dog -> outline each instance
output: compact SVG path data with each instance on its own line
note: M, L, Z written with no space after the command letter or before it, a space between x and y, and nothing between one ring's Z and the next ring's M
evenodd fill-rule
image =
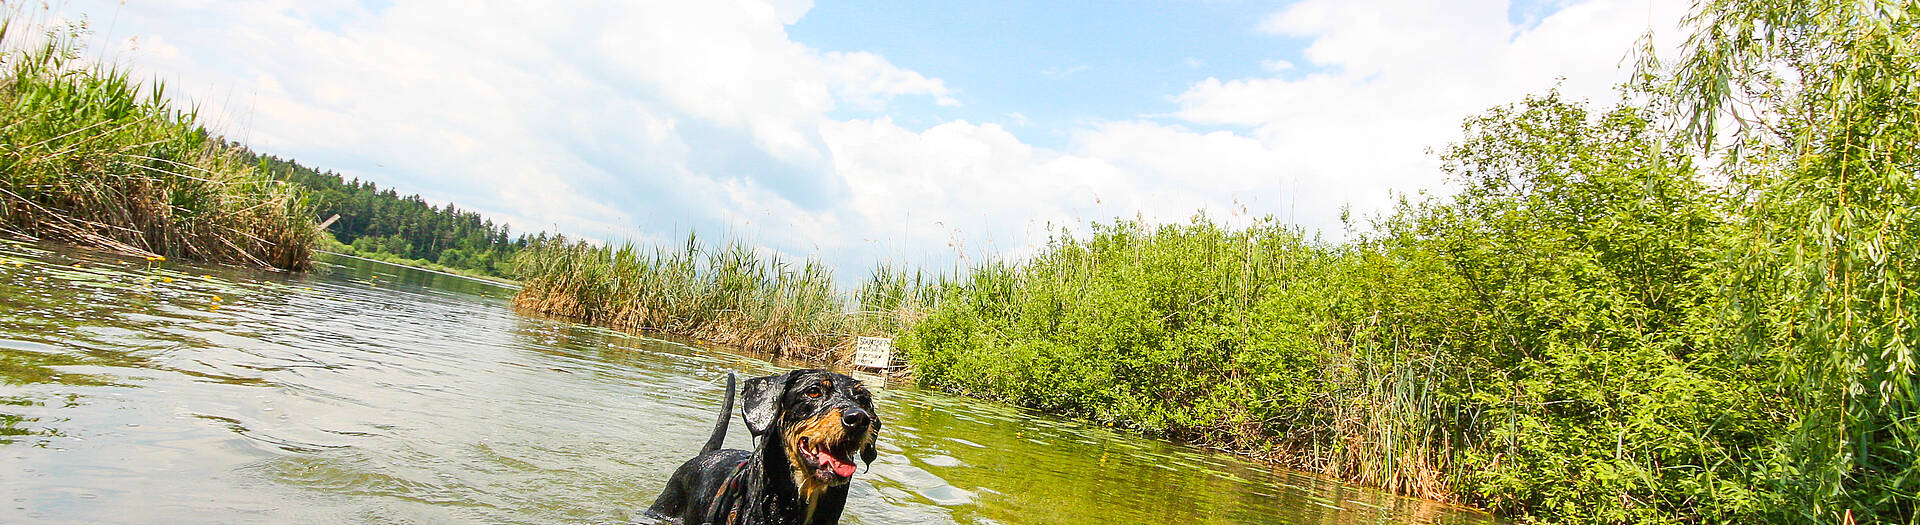
M862 462L870 466L877 456L875 445L882 423L873 408L871 394L857 379L824 370L805 369L746 380L741 392L743 418L758 444L751 450L721 449L734 405L735 374L729 373L727 391L714 431L698 455L679 466L647 513L650 517L684 525L837 525L842 515L851 477L857 472L851 456L857 452Z

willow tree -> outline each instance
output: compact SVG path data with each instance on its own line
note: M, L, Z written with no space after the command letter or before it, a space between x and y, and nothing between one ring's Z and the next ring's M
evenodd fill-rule
M1914 310L1920 303L1920 179L1920 54L1919 0L1703 0L1688 21L1693 33L1673 71L1674 91L1686 111L1685 131L1716 159L1743 200L1744 241L1733 257L1727 292L1744 346L1783 363L1781 384L1798 402L1791 410L1794 430L1779 440L1775 464L1762 466L1787 501L1779 518L1792 521L1920 523L1920 420L1915 345L1920 329Z

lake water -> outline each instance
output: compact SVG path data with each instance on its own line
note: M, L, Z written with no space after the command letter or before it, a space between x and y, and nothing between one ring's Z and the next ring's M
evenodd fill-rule
M0 523L618 523L633 519L655 498L667 475L706 440L730 369L746 377L777 372L780 366L742 353L516 314L506 301L512 289L377 263L325 257L314 273L293 276L126 258L46 245L0 242ZM847 522L874 523L1492 523L1484 514L1401 497L1006 406L895 384L875 392L884 425L878 462L854 477ZM744 425L734 424L729 447L746 445Z

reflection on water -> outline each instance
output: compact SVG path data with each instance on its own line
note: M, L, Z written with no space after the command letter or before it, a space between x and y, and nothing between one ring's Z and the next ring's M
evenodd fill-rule
M325 260L313 274L291 276L140 261L38 245L0 242L0 466L5 522L624 522L652 501L669 473L705 440L726 370L766 375L779 367L751 356L516 314L505 303L511 289L365 261ZM877 392L877 405L886 422L879 460L855 480L847 514L853 523L1482 523L1486 516L1344 485L1007 407L895 385ZM730 447L748 443L742 425L733 425Z

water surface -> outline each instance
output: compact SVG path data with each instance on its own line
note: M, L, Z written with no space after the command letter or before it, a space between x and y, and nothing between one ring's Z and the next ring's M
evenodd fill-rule
M367 261L324 259L315 273L293 276L138 260L45 245L0 241L0 499L0 521L139 523L615 523L633 520L710 431L726 371L769 375L781 367L740 353L516 314L505 301L512 289ZM896 384L875 392L884 422L880 460L855 478L847 510L850 523L1491 523L1485 515L1387 494L1053 417ZM727 443L738 448L749 441L738 423Z

